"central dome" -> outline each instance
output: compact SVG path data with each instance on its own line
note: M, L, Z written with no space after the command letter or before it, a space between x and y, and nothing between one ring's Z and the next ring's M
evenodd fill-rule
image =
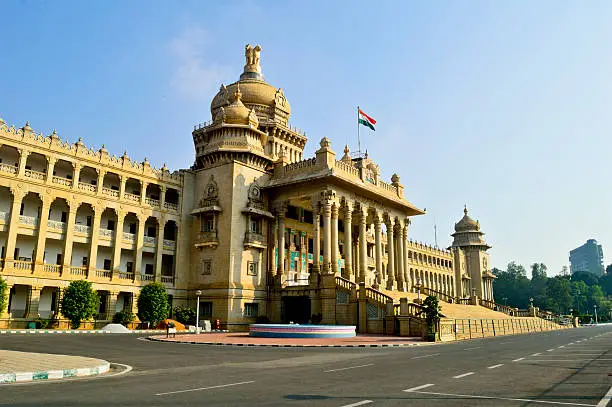
M475 231L480 231L480 226L478 222L473 220L472 218L468 216L468 211L466 207L464 209L464 217L460 221L455 224L455 232Z

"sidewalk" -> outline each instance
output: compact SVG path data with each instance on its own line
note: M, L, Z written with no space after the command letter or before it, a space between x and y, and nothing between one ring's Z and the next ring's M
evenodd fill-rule
M152 336L147 339L157 341L199 344L226 346L260 346L283 347L394 347L421 346L433 344L433 342L423 342L421 338L401 337L362 334L355 337L347 338L275 338L251 337L246 333L207 333L198 335L194 334L178 334L174 337L166 338L166 336Z
M76 356L24 352L0 350L0 384L22 382L46 380L95 375L107 373L110 368L110 363L106 361L98 359Z

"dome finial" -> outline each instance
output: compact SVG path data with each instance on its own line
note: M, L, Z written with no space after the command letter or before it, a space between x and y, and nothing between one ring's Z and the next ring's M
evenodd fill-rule
M242 96L242 94L240 90L240 86L238 84L234 95L235 97L235 101L240 101Z
M464 215L466 215L467 217L468 212L466 203L465 205L464 203Z

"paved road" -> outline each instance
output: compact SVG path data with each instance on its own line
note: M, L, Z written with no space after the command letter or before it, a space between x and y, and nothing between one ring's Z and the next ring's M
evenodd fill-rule
M130 372L111 377L47 383L0 386L0 405L23 406L177 406L188 405L227 406L276 405L337 407L414 405L421 406L606 406L605 395L612 396L612 325L526 335L501 337L430 346L404 348L237 348L151 342L124 335L70 336L66 335L0 336L0 348L16 350L70 354L95 357L134 367ZM125 368L117 366L115 373L120 373Z

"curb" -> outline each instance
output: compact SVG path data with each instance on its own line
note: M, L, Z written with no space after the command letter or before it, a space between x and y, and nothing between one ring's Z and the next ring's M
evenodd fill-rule
M416 343L406 344L358 344L336 345L320 345L312 344L314 345L302 344L256 344L234 343L212 342L184 341L165 341L167 340L151 337L146 337L147 340L159 342L204 345L212 346L231 347L265 347L288 348L375 348L398 347L405 347L424 346L421 344Z
M106 373L110 370L110 362L106 362L102 364L91 368L70 369L43 371L8 373L0 374L0 384L5 384L26 382L68 378L98 375Z
M52 329L48 330L38 329L29 329L27 330L0 330L0 334L139 334L162 333L166 333L166 330L131 330L128 332L114 332L106 330L54 330Z

